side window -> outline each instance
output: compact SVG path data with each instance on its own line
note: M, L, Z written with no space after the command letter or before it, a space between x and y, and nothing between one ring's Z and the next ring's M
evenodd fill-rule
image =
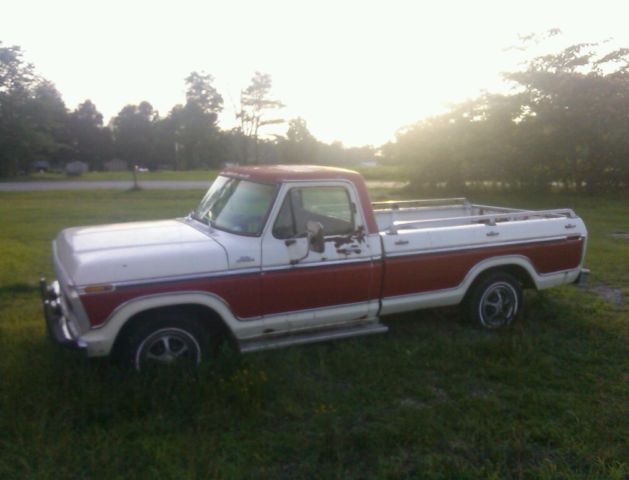
M295 236L297 232L296 232L291 201L290 191L285 198L275 221L272 232L274 237L280 239L287 239Z
M285 239L306 233L306 225L308 221L314 221L322 224L325 235L339 235L348 234L354 232L354 215L349 195L346 189L342 187L307 187L291 189L286 196L273 228L273 234L276 238Z
M305 211L317 215L344 222L344 226L339 224L339 228L344 229L353 227L353 218L351 205L348 193L345 188L339 187L314 187L312 188L306 188L301 190L302 205ZM326 219L321 220L326 221Z

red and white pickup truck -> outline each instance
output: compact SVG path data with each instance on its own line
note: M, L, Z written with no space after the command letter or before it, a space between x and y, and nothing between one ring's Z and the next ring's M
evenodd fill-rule
M62 231L52 245L57 281L40 283L49 333L60 343L86 349L89 356L115 356L138 369L154 363L199 362L213 353L221 340L231 339L242 352L387 331L380 316L417 309L462 304L468 317L482 328L493 329L508 326L521 309L523 288L543 289L578 280L586 271L583 267L587 233L583 221L570 209L531 211L472 204L463 199L371 203L363 177L350 170L313 166L255 166L224 169L192 214L180 219L70 228Z

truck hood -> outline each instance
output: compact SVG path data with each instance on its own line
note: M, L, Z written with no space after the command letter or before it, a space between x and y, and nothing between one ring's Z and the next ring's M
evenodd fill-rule
M163 221L135 222L64 229L53 243L55 269L58 275L66 277L68 282L77 286L161 278L220 271L228 268L227 256L223 248L214 240L204 233L179 220L167 220Z

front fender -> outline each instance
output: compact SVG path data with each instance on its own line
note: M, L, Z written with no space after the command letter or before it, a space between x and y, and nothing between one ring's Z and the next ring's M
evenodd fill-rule
M262 329L262 319L253 319L245 321L239 320L233 313L225 301L216 295L207 292L195 291L149 295L132 299L117 307L106 322L101 326L85 333L81 338L87 345L88 356L92 357L109 355L116 339L120 331L127 322L136 315L144 311L157 308L181 305L199 305L213 311L222 319L226 326L237 339L257 335Z

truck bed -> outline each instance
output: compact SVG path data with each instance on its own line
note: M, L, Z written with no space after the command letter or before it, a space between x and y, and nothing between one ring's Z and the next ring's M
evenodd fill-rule
M444 199L433 199L377 202L373 203L376 221L380 232L394 234L404 230L417 230L430 228L447 227L480 224L492 225L498 223L556 218L563 219L576 217L573 211L569 209L541 210L531 210L517 209L471 203L465 198L448 198Z

